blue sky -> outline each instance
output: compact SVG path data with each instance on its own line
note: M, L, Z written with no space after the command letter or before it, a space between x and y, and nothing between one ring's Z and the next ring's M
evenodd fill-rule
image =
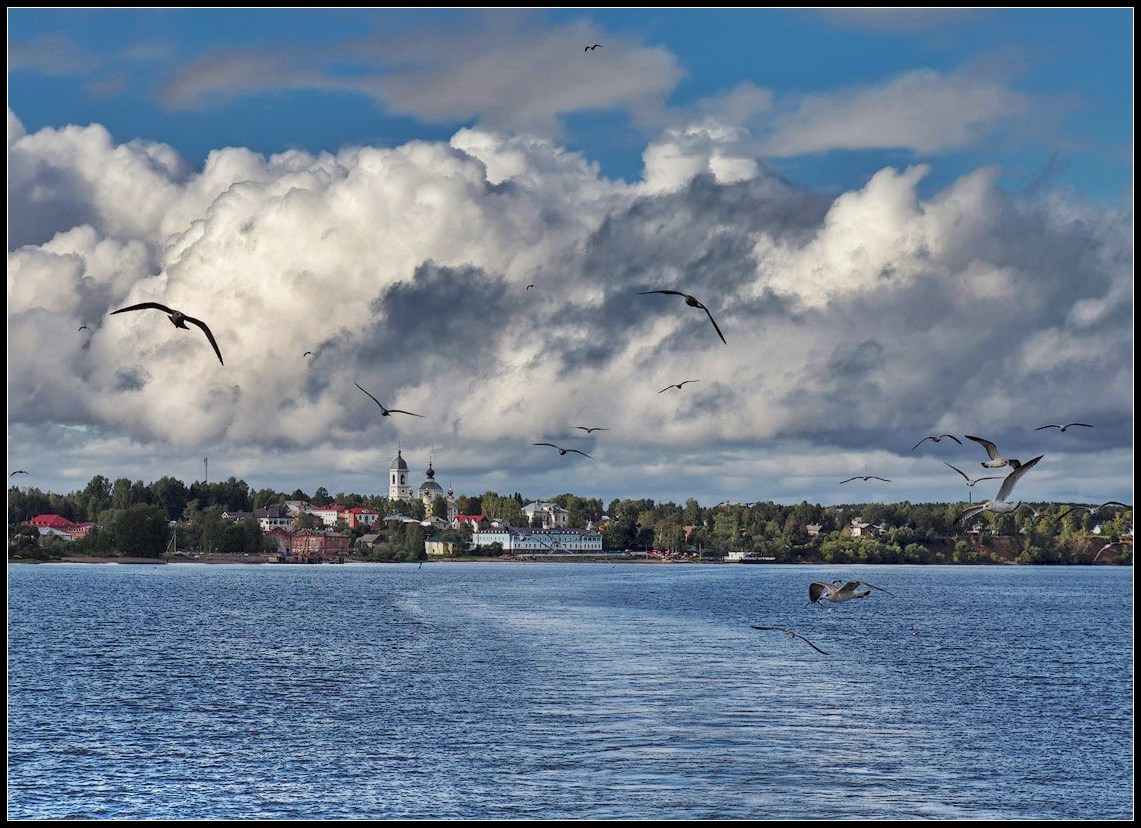
M41 470L26 484L61 492L79 488L95 473L148 481L166 474L192 480L208 453L212 468L262 487L370 491L399 444L415 469L433 456L440 481L467 495L489 490L610 497L831 503L865 499L950 500L968 494L942 463L974 460L910 446L935 430L979 434L1055 454L1020 485L1027 497L1132 501L1132 368L1133 8L1092 9L515 9L9 9L9 465ZM120 306L150 299L214 320L227 361L224 374L169 324L106 314ZM575 439L573 421L591 416L612 426L588 438L593 470L556 465L531 442ZM659 286L703 295L730 341L727 349L664 297L635 294ZM375 423L354 383L423 408L434 425ZM1043 445L1035 420L1094 418L1096 431ZM663 408L659 387L701 374L700 390ZM893 487L854 494L837 482L854 474L883 474ZM189 396L179 410L162 398L167 372L185 372ZM317 354L299 373L295 351ZM85 323L91 338L70 342Z

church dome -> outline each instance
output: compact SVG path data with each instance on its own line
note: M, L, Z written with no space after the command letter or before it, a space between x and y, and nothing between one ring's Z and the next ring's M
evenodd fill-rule
M392 462L390 468L398 470L407 470L408 466L405 460L402 458L400 449L398 451L397 457Z
M427 479L419 486L419 491L422 493L428 492L433 493L443 493L442 487L434 480L435 473L430 462L426 475Z

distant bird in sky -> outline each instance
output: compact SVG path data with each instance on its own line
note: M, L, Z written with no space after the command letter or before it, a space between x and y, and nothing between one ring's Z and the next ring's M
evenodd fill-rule
M88 326L84 325L82 325L77 329L77 333L79 331L86 330L90 330Z
M856 479L867 481L873 479L879 480L885 482L891 482L891 480L873 475L864 475L862 476L855 476L839 482L841 484L846 483Z
M1092 516L1106 507L1113 505L1128 509L1128 504L1115 501L1108 501L1096 506L1078 505L1070 508L1061 513L1058 517L1059 520L1072 512L1079 510L1085 510Z
M913 450L926 441L930 440L936 443L940 442L943 437L949 438L960 445L962 445L961 441L953 435L949 434L942 434L940 435L934 435L928 436L919 441L912 449Z
M389 409L379 402L379 400L356 383L354 383L357 387L374 401L379 407L383 416L389 416L394 413L401 413L419 417L423 417L423 415L399 409Z
M595 431L610 430L609 428L597 427L588 427L579 425L575 428L586 431L587 433L591 433Z
M871 591L858 589L862 586L892 594L887 590L859 580L848 581L842 585L839 579L832 582L813 581L809 586L809 603L816 604L821 600L825 600L835 603L839 603L869 596Z
M170 320L175 327L188 330L186 323L190 323L200 328L205 334L219 359L220 363L224 364L220 350L211 331L205 323L187 315L180 311L169 308L157 302L145 302L113 311L110 315L131 311L145 309L156 309L168 314Z
M584 51L589 51L594 50L601 47L601 44L593 44L595 45L588 46L584 48Z
M752 629L765 630L772 630L781 632L793 639L798 638L802 640L815 650L823 654L828 655L828 653L819 648L808 639L801 635L791 630L783 628L768 626L751 625Z
M996 496L992 499L980 504L973 505L964 510L956 519L955 523L960 523L987 510L999 513L1009 513L1014 511L1024 504L1020 502L1010 503L1009 499L1015 486L1022 476L1037 464L1044 455L1040 455L1018 466L1005 477Z
M532 288L536 287L536 285L532 283L533 284L528 284L525 288L525 290L528 290Z
M681 389L683 385L689 383L698 382L701 380L687 380L668 386L662 389L658 392L659 394L663 393L667 390L674 389Z
M312 355L313 352L311 351L307 351L303 353L303 357L309 356Z
M28 474L30 473L24 470L15 470L17 471L13 471L9 476L11 477L14 476L18 474Z
M659 290L643 291L638 294L645 295L657 293L682 296L688 306L699 308L705 311L722 342L727 344L726 340L708 308L693 296L680 291L664 289Z
M963 477L968 486L972 487L979 482L984 480L1001 479L1001 476L987 476L971 479L966 473L949 463L942 461L947 465Z
M545 442L532 444L536 446L549 446L557 449L561 455L565 455L571 452L578 453L593 460L590 455L577 449L565 449L553 444Z
M1062 424L1047 424L1036 428L1035 430L1042 430L1052 428L1056 428L1060 430L1060 432L1065 432L1068 428L1076 426L1087 427L1093 427L1092 425L1079 422L1072 422L1074 423Z
M1131 548L1130 544L1125 543L1121 541L1117 541L1115 542L1107 543L1098 550L1093 559L1093 562L1096 562L1102 552L1117 546L1121 546L1123 548Z
M1016 459L1008 459L1001 456L996 445L992 442L980 437L969 435L965 435L965 437L981 445L986 451L989 459L981 464L985 468L1000 468L1004 466L1009 466L1013 469L1017 470L1022 464Z

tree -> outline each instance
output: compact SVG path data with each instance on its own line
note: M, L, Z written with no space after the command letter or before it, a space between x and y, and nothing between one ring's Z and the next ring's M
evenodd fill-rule
M177 520L182 516L190 497L188 488L181 481L169 476L164 476L150 485L150 490L152 502L164 510L169 520Z
M431 513L433 517L444 519L448 518L448 508L446 498L442 495L436 495L432 501Z
M169 522L164 511L160 507L146 504L135 504L125 509L117 510L112 525L115 545L123 556L158 558L164 553L170 535Z

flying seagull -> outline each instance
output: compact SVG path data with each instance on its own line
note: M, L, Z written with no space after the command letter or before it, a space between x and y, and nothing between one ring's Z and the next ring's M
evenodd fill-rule
M1060 520L1070 513L1079 510L1085 510L1092 516L1107 506L1113 505L1128 509L1129 507L1127 504L1115 501L1108 501L1096 506L1090 506L1080 505L1072 507L1059 515L1058 518Z
M532 283L533 284L528 284L525 288L525 290L528 290L532 288L536 287L536 285Z
M914 450L925 441L930 440L936 443L940 442L943 437L949 438L960 445L962 445L961 441L953 435L949 434L942 434L940 435L934 435L928 436L919 441L911 450Z
M1091 563L1097 563L1099 558L1101 557L1101 553L1115 546L1119 546L1126 550L1129 544L1119 541L1114 541L1103 546L1098 550L1098 554L1095 554Z
M601 44L593 44L595 45L588 46L584 48L584 51L589 51L594 50L601 47Z
M542 443L532 443L536 446L549 446L558 449L560 455L565 455L569 452L579 453L588 458L593 459L591 456L577 449L565 449L550 443L544 442Z
M657 293L682 296L688 306L702 309L706 312L718 335L721 339L723 343L727 344L727 342L711 313L706 306L693 296L680 291L663 289L661 290L655 290L639 292L639 295L645 295Z
M807 643L811 647L818 652L827 655L828 653L822 650L802 635L788 629L768 626L751 625L753 629L764 630L769 630L780 631L790 638L799 638Z
M1093 427L1092 425L1079 422L1072 422L1074 423L1062 424L1047 424L1036 428L1035 430L1042 430L1050 428L1056 428L1060 430L1060 432L1065 432L1070 427L1076 426L1089 427Z
M1001 479L1001 476L986 476L972 479L965 473L956 467L945 461L943 462L962 476L966 482L968 486L972 487L980 481L994 479Z
M887 590L859 580L850 581L840 586L840 581L836 580L832 582L812 582L809 586L809 603L816 604L821 600L825 600L835 603L840 603L850 600L869 596L871 591L858 589L862 586L892 594Z
M77 333L79 331L86 330L90 330L88 326L84 325L82 325L77 329Z
M309 356L312 355L313 352L311 351L307 351L303 353L303 357Z
M981 463L981 466L988 468L1000 468L1004 466L1009 466L1016 471L1022 464L1016 459L1011 459L1003 458L998 451L997 446L992 442L980 437L969 435L965 435L967 439L974 441L982 446L986 450L989 460Z
M595 431L610 430L609 428L597 427L587 427L579 425L575 428L583 430L589 434Z
M175 327L188 330L186 323L190 323L200 328L205 334L219 359L220 363L224 364L220 350L210 330L204 322L189 316L180 311L169 308L157 302L144 302L111 312L110 316L124 312L145 309L156 309L168 314L170 320Z
M863 476L855 476L839 482L842 484L858 479L866 481L873 479L880 480L884 482L891 482L891 480L883 478L878 476L872 475L867 475Z
M695 382L699 382L701 380L686 380L679 383L667 386L657 393L663 393L667 390L674 389L681 389L684 384Z
M1040 455L1018 466L1005 477L996 496L984 503L974 505L964 510L956 519L955 523L960 523L987 510L999 513L1011 513L1024 504L1020 502L1013 503L1008 500L1014 487L1022 476L1037 464L1044 455Z
M382 404L370 393L357 384L357 387L374 401L380 408L382 415L387 417L394 413L404 413L412 416L423 417L422 415L407 411L398 409L388 409Z
M28 474L30 473L24 470L16 470L9 475L10 477L14 476L18 474Z

